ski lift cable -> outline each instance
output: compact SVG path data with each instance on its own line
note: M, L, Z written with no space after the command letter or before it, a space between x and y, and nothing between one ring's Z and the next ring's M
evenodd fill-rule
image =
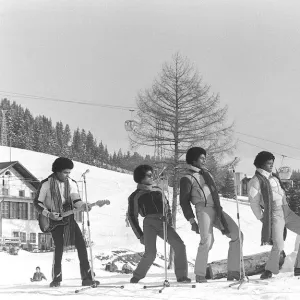
M40 96L28 94L12 92L0 90L0 95L13 97L17 97L31 99L35 100L50 101L69 103L76 104L92 106L115 109L127 110L131 111L131 113L137 109L137 107L130 106L126 106L114 105L89 102L85 102L70 100L44 96ZM238 131L235 131L235 133L246 136L254 138L273 143L279 145L291 148L298 150L300 150L300 148L292 145L286 144L281 143L264 138L259 137L249 134Z
M284 146L295 149L300 150L300 148L298 147L297 147L290 145L277 142L267 139L259 137L244 133L237 131L235 131L236 133L246 136L258 139L269 142L283 146Z
M254 146L261 149L265 149L266 148L250 143L246 142L240 139L236 140L239 142L240 142L253 146ZM284 157L296 160L300 160L300 158L291 157L286 155L284 155L280 153L272 151L272 152L281 156L285 156Z
M115 109L128 110L132 110L136 109L135 107L114 105L97 103L89 102L85 102L70 100L63 99L50 97L42 96L31 95L27 94L17 93L12 92L0 91L0 95L13 97L17 97L36 100L50 101L68 103L84 105L93 106Z

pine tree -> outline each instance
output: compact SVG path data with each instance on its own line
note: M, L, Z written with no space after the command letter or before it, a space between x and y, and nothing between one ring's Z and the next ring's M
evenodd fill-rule
M223 188L222 189L222 196L226 198L235 199L236 199L236 194L234 182L233 172L228 171L227 170L226 175Z

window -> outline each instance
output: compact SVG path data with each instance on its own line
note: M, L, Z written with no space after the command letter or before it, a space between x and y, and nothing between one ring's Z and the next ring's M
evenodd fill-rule
M29 218L30 220L34 220L38 218L38 213L36 209L35 208L33 203L30 203L30 216Z
M26 242L26 233L24 232L20 232L20 238L22 243Z
M6 201L5 201L1 203L2 208L1 209L2 213L2 217L5 218L7 218L8 220L9 216L10 206L10 202Z
M18 217L19 219L23 219L27 220L28 218L28 204L26 203L20 203L22 202L18 203L19 205L19 213Z
M10 205L10 215L9 213L10 219L18 219L19 215L18 212L18 203L16 202L11 202Z
M19 190L19 197L25 197L25 190Z
M45 234L41 234L40 237L40 241L41 243L45 243L46 241L46 235Z
M31 192L31 198L34 199L36 194L35 192Z
M13 232L13 237L19 237L19 232Z
M9 193L8 188L4 188L3 186L2 191L2 195L9 195Z
M36 233L30 233L30 243L36 243Z

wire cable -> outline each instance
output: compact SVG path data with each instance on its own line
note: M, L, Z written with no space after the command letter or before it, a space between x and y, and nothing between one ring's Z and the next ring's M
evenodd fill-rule
M115 105L103 104L99 103L85 102L70 100L68 100L57 98L42 96L31 95L27 94L17 93L12 92L0 91L0 95L13 97L17 97L29 99L47 101L59 102L76 104L92 106L96 106L101 107L114 109L129 110L135 110L136 108L137 107Z

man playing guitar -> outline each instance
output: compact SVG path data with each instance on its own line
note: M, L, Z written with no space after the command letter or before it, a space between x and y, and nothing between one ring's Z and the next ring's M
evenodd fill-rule
M49 177L42 181L34 201L35 208L38 210L39 214L49 218L54 221L58 221L62 220L62 213L75 209L81 209L85 211L91 209L81 200L76 181L69 178L70 173L74 166L73 163L70 159L63 157L59 157L52 164L52 173ZM64 226L56 226L51 232L55 247L52 271L52 282L50 283L50 287L59 287L62 280L61 262L64 246L75 246L77 250L80 263L80 268L82 283L83 286L99 285L100 281L93 281L85 243L80 229L74 218L74 214L70 214L69 216L65 217L66 221Z

